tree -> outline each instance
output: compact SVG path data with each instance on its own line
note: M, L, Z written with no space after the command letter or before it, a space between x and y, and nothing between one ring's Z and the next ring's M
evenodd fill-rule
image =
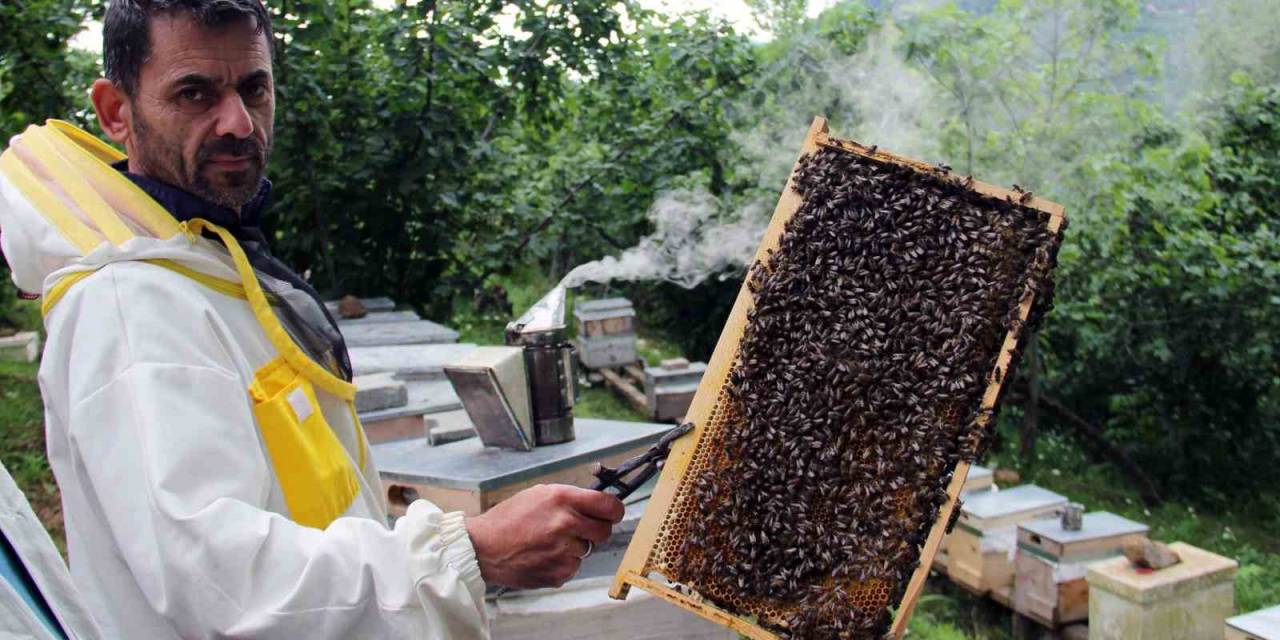
M88 81L96 75L96 62L86 54L68 50L68 41L80 31L94 4L85 0L28 0L19 2L0 4L0 150L7 146L8 140L30 125L42 123L46 118L55 117L85 122L90 113L87 96ZM7 265L0 261L0 326L17 321L11 317L16 293L10 279Z
M1208 499L1245 495L1275 485L1280 473L1272 462L1280 450L1280 373L1275 346L1280 335L1280 251L1272 211L1280 179L1280 88L1261 89L1246 85L1236 88L1203 135L1154 126L1136 140L1136 146L1095 165L1096 205L1077 216L1086 231L1074 239L1072 255L1065 257L1057 322L1050 327L1047 343L1052 353L1047 387L1134 452L1140 462L1168 491ZM1223 473L1232 469L1248 469L1248 473Z

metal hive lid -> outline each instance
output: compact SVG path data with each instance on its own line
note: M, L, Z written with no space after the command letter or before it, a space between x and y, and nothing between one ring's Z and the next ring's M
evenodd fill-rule
M1020 528L1046 539L1062 544L1137 533L1144 533L1149 530L1149 526L1109 512L1094 512L1083 515L1083 527L1077 531L1064 530L1059 517L1040 519L1021 524Z
M577 301L574 306L573 316L580 320L585 321L628 316L636 316L632 303L625 298L616 297L603 299Z
M1004 516L1043 508L1056 504L1064 504L1068 501L1064 495L1030 484L973 496L966 499L962 508L965 513L984 519Z

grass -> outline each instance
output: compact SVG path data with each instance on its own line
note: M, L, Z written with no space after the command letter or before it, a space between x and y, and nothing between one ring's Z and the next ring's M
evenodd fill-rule
M46 455L43 408L37 380L38 364L0 361L0 461L12 476L31 504L33 509L50 533L58 547L65 553L65 539L60 498ZM14 315L19 329L32 330L40 327L38 307L32 302L19 303Z

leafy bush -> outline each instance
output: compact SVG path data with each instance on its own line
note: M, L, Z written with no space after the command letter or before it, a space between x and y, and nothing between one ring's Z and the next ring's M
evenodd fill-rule
M1280 249L1272 211L1280 182L1280 90L1244 86L1230 95L1204 137L1156 127L1139 138L1134 149L1093 164L1094 205L1077 212L1069 243L1063 251L1057 314L1048 331L1047 387L1134 452L1139 463L1170 493L1209 499L1246 495L1280 481L1280 421L1280 366L1275 349L1280 334Z

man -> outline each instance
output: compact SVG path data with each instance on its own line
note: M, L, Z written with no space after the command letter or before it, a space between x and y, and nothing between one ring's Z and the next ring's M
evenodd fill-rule
M128 158L62 122L29 129L0 158L0 243L20 290L42 292L48 340L40 373L50 460L62 490L72 574L108 638L434 638L487 636L483 597L485 584L530 587L561 585L571 577L593 544L605 541L624 508L607 494L563 486L533 487L477 517L465 518L419 500L388 530L380 485L354 412L345 347L331 319L308 284L269 255L257 222L271 185L261 177L271 151L274 102L269 16L258 0L114 0L103 21L106 78L96 81L90 94L103 131L126 150Z

